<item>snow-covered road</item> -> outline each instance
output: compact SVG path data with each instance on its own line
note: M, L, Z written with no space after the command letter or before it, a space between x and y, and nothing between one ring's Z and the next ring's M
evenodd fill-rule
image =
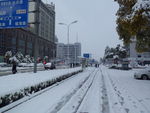
M42 94L35 97L30 100L29 100L14 108L4 113L49 113L50 111L54 111L55 113L55 109L57 112L60 108L59 107L66 103L78 89L80 89L85 82L87 83L87 79L88 81L91 77L90 75L95 69L93 68L91 69L85 70L82 74L78 74L62 82L56 86L51 88L47 91L43 93Z
M104 76L106 85L107 91L108 96L110 113L150 113L150 81L148 80L138 80L133 77L135 70L126 71L111 69L107 69L106 67L102 66L101 68L103 76Z
M33 98L6 112L4 113L150 113L150 81L148 80L137 80L133 78L133 74L135 70L124 71L120 70L109 69L106 67L102 66L99 68L87 68L85 71L59 83L56 84L58 85L53 86L43 93Z
M102 107L103 107L102 105L103 101L102 103L102 98L100 98L104 95L102 93L103 87L102 80L102 76L100 76L100 72L99 69L94 79L93 83L87 93L77 112L78 113L101 113L102 111Z
M90 77L87 81L87 82L83 84L83 85L72 97L58 112L59 113L92 113L90 112L95 113L100 113L101 111L101 109L99 109L101 105L100 102L101 101L100 96L101 98L100 94L100 90L99 86L101 85L99 85L100 79L99 74L98 74L100 70L99 69L95 69L94 73L92 73ZM51 111L50 113L52 113Z

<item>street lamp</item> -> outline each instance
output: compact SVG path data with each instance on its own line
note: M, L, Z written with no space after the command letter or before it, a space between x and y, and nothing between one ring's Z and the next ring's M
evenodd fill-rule
M69 51L69 37L70 27L73 23L74 24L78 22L77 20L75 21L74 21L68 24L64 23L59 23L59 25L62 25L67 26L67 40L68 46L68 50L67 54L69 55L67 55L68 59L67 57L68 61L68 65L70 63L69 60L70 62Z

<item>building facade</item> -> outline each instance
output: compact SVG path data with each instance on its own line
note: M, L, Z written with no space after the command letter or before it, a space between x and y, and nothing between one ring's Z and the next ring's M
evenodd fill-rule
M79 57L80 55L81 57L81 43L77 43L71 44L67 45L69 44L58 43L57 46L57 56L56 54L57 58L58 59L65 60L67 63L69 60L69 63L79 63L80 62Z
M2 60L3 59L6 52L8 51L12 51L13 54L17 54L15 53L20 52L24 55L27 55L34 56L34 51L35 39L37 39L37 46L38 44L37 50L39 54L37 55L42 58L47 55L49 59L52 59L56 57L56 53L55 34L55 8L54 4L45 4L41 1L40 0L39 9L39 18L38 22L36 22L35 5L36 4L34 0L33 2L29 2L29 24L27 28L4 29L0 29L0 60ZM38 34L36 34L36 24L39 24L39 30Z
M129 59L133 60L137 60L139 62L146 64L150 64L150 49L149 51L140 53L136 51L136 40L134 37L129 45Z

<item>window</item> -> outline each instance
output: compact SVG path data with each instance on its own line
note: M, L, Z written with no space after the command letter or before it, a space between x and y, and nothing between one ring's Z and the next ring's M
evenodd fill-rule
M12 45L16 45L16 38L14 38L16 37L12 38Z
M30 42L27 43L27 48L32 49L34 47L31 45L34 45Z
M19 40L19 46L24 47L25 47L25 41L23 40Z

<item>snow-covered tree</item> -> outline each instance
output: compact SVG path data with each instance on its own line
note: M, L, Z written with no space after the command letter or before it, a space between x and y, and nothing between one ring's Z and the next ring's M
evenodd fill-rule
M32 63L33 62L33 58L31 57L29 56L31 55L26 55L24 58L24 56L21 52L17 52L16 54L12 56L12 55L11 51L8 51L7 53L6 51L5 58L8 58L8 62L9 60L11 64L12 61L16 61L18 63Z
M13 62L20 63L18 59L17 60L16 56L14 56L10 58L9 59L11 63Z
M29 56L31 55L26 55L23 60L24 63L32 63L33 62L31 57Z
M114 54L114 48L111 48L107 46L105 50L104 57L105 59L109 58L113 58Z
M116 49L115 47L116 53L114 54L118 55L118 58L122 58L120 59L125 58L127 57L127 51L125 47L123 46L117 45Z
M12 52L11 51L7 51L5 54L5 59L7 64L8 63L9 65L10 61L9 63L9 58L13 57L12 56Z
M125 43L129 43L131 38L135 37L137 41L137 46L136 44L137 49L139 52L146 51L150 46L150 0L114 0L117 1L119 5L119 9L117 13L118 19L117 17L117 22L118 26L117 27L117 31L120 37L124 42Z
M114 48L110 48L107 46L105 50L104 58L106 59L111 58L116 58L117 56L118 59L122 59L127 57L127 52L125 48L126 47L120 46L122 45L118 45Z
M24 57L22 53L21 52L17 52L15 56L18 60L21 64L22 63L24 59Z

